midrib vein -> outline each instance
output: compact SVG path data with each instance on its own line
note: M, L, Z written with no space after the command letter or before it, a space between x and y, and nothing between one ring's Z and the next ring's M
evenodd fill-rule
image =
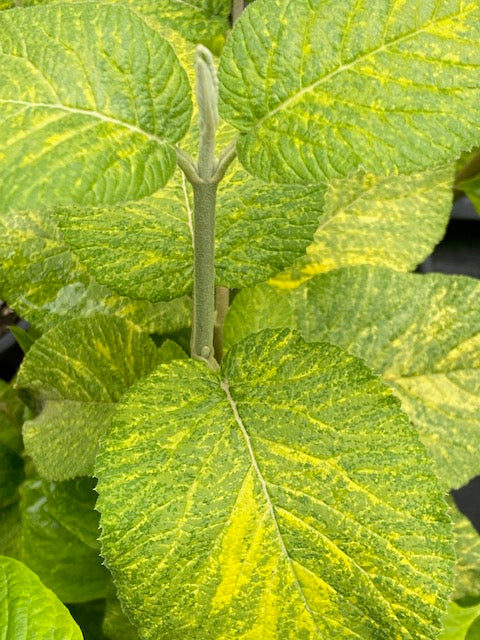
M0 104L12 104L21 106L59 110L69 113L86 116L97 119L100 121L110 123L129 130L134 133L139 134L162 145L167 144L166 140L148 132L135 125L106 115L94 110L71 107L57 103L47 103L8 99L0 99Z
M384 51L388 51L392 47L423 33L429 28L447 21L466 16L474 11L478 11L478 7L473 7L468 10L454 15L445 17L438 20L434 20L421 28L385 43L379 47L368 52L356 58L349 63L341 65L332 71L299 91L282 102L267 113L252 126L253 130L257 128L274 115L280 111L286 109L291 105L300 100L302 96L314 90L319 86L341 73L352 68L359 63Z
M320 638L321 634L309 605L306 599L301 586L299 582L291 559L286 548L282 535L279 528L273 504L269 494L267 484L259 467L253 449L250 438L239 413L235 402L230 392L229 384L227 380L222 380L220 385L226 396L231 408L236 422L239 427L248 450L252 466L259 480L279 541L282 552L286 559L292 575L294 583L313 624L315 630Z

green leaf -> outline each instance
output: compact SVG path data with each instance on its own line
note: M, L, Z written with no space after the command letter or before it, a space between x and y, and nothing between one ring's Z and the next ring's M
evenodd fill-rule
M476 174L476 176L458 183L458 188L464 191L467 196L469 197L473 204L477 213L480 212L480 176Z
M102 531L102 553L113 575L122 604L146 640L216 638L320 639L435 638L446 605L453 557L446 506L418 436L389 390L357 359L329 344L309 345L291 332L264 331L233 347L223 362L220 376L191 359L162 366L128 392L119 404L108 435L103 439L96 466Z
M9 447L0 443L0 510L17 501L18 497L17 488L24 478L23 461L20 455Z
M480 605L463 608L453 602L449 604L449 611L443 620L444 629L438 637L438 640L465 640L468 631L472 624L480 615Z
M152 340L133 325L119 318L95 316L87 320L81 319L64 322L46 333L37 341L26 356L19 372L16 385L31 406L40 411L39 416L24 423L24 438L26 451L33 459L41 476L53 480L64 480L91 473L99 439L107 429L115 404L134 381L149 373L156 364L157 350Z
M0 557L0 629L2 629L2 639L9 640L60 640L82 640L83 636L79 628L64 605L59 601L55 594L43 585L38 577L22 563L10 558Z
M8 447L20 455L23 449L23 444L21 434L21 428L24 420L24 416L26 408L24 404L20 399L12 383L7 383L0 379L0 444Z
M22 529L21 516L18 502L9 506L4 509L0 510L0 556L8 556L21 559L21 541Z
M448 166L409 175L381 177L370 174L359 174L351 178L332 181L328 187L324 212L317 230L305 256L296 261L292 268L274 278L272 283L281 287L296 286L313 275L348 265L367 264L384 266L409 272L431 254L435 246L443 237L449 220L452 200L453 174L452 167Z
M187 77L170 45L128 7L86 3L79 4L37 7L0 13L0 123L0 170L3 176L0 197L2 208L41 208L59 203L106 204L149 195L165 183L175 170L176 158L173 146L187 131L191 116L190 89Z
M103 633L111 640L139 640L138 633L123 611L120 603L118 599L113 597L107 599L107 603L104 620L102 628Z
M180 359L184 359L188 358L186 353L177 343L169 339L164 341L162 345L159 347L157 355L157 363L168 363L173 360Z
M51 508L51 498L42 491L42 480L27 480L22 487L22 559L63 602L82 602L105 597L110 576L103 564L98 550L93 549L58 521Z
M317 183L352 174L359 168L375 174L408 173L455 160L461 152L477 143L480 99L478 77L479 67L480 9L476 0L451 0L439 3L435 0L391 2L383 0L346 0L340 4L334 0L256 0L239 20L223 51L220 67L220 114L241 132L237 147L241 162L251 173L269 181L293 183Z
M98 541L99 533L99 515L95 508L97 496L95 491L96 479L89 477L80 477L69 481L63 482L43 481L42 490L48 502L48 509L52 516L65 528L87 545L99 551L100 546Z
M459 511L452 499L450 502L450 514L452 518L454 526L455 545L457 558L456 567L456 581L453 599L458 600L465 598L480 598L480 534L473 526L469 519Z
M163 27L177 32L192 42L212 45L221 40L229 29L230 2L223 0L198 0L194 3L189 3L182 0L102 0L102 4L125 4L143 17L148 24L158 29ZM68 4L78 2L85 3L85 0L9 0L0 3L0 10L18 7L24 7L49 4Z
M436 463L436 469L445 488L459 487L480 472L480 432L478 428L480 416L480 282L470 278L439 275L403 274L377 267L349 267L317 276L291 291L281 291L265 284L242 292L237 296L227 317L224 332L225 348L263 327L288 327L298 329L307 341L327 340L362 358L374 370L378 372L401 400L403 408L419 430L420 436Z
M0 245L0 261L4 278L0 285L0 297L37 328L47 330L66 318L90 317L99 314L113 314L124 317L152 332L165 333L173 332L188 325L190 321L190 302L186 297L167 303L152 304L119 296L104 286L97 283L77 257L69 248L53 220L44 212L10 212L8 216L0 216L0 231L2 238Z

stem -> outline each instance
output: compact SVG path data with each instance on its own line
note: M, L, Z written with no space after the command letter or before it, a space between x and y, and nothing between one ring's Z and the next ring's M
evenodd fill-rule
M217 286L216 289L216 307L214 331L214 343L215 357L218 363L221 363L223 355L223 327L225 319L229 306L230 291L227 287Z
M215 360L213 342L215 314L214 304L215 290L215 274L214 261L215 239L215 209L217 184L197 184L193 186L194 192L194 276L193 299L193 320L191 344L191 354L194 359L202 360L208 362L213 368L218 369L218 364Z
M232 0L231 16L232 20L232 21L233 26L242 13L245 7L244 0Z

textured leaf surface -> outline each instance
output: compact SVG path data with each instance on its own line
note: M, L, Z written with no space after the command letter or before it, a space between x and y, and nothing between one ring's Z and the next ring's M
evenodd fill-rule
M11 558L0 557L0 629L2 629L2 640L83 640L82 633L66 608L58 599L55 594L44 586L36 575L23 564Z
M452 499L450 512L454 526L455 545L457 558L456 569L456 581L453 599L458 600L465 598L480 598L480 534L473 526L469 519L462 513L458 509Z
M280 291L266 285L242 292L237 297L227 318L224 335L226 347L264 326L298 328L307 341L327 340L364 359L371 368L378 372L401 400L404 409L419 430L421 438L435 460L437 470L446 489L460 486L480 472L480 431L478 427L480 415L480 283L474 279L433 274L427 276L401 273L371 266L342 269L315 277L292 291Z
M185 38L193 42L200 42L212 45L218 37L224 36L229 29L230 2L223 0L203 0L193 3L177 0L102 0L102 4L121 4L126 5L143 17L148 24L157 28L163 26L181 34ZM85 4L85 0L8 0L0 3L0 10L18 7L24 7L49 4L68 4L74 2L81 2Z
M384 266L403 271L410 271L431 254L435 246L443 237L450 215L452 197L453 173L450 166L404 176L381 177L363 174L330 183L325 199L325 209L312 243L307 249L307 255L301 258L285 273L274 278L274 285L287 287L296 286L313 275L348 265L367 264Z
M452 160L478 140L479 66L480 8L475 0L424 1L419 7L418 1L348 0L340 4L334 0L257 0L239 20L223 51L220 68L221 115L241 132L237 148L243 165L254 175L276 182L316 183L351 174L361 167L368 172L382 174L397 171L408 173Z
M21 435L21 429L23 422L26 407L20 399L12 383L7 383L0 379L0 444L5 445L17 453L21 453L23 449L23 445Z
M433 638L446 603L452 554L445 507L424 450L398 402L361 361L330 345L309 345L290 331L265 331L233 347L222 364L221 378L197 361L180 361L160 367L121 400L96 461L102 532L102 552L117 584L119 596L145 640L216 638L295 640Z
M169 44L132 11L125 7L86 3L32 8L0 13L0 100L1 126L0 169L3 177L0 199L3 208L36 208L59 203L114 203L150 194L164 184L173 173L176 160L172 145L187 132L191 114L190 89L187 77Z
M54 515L51 508L51 497L44 494L41 480L27 480L22 487L22 559L63 602L83 602L105 597L110 576L103 564L98 551L88 546L78 537L62 525Z
M461 607L452 601L449 606L449 610L448 615L443 619L444 629L437 639L440 640L465 640L465 639L470 628L473 623L480 615L480 605L469 607Z
M54 480L64 480L91 473L98 441L107 428L115 404L134 381L150 372L156 363L156 348L149 336L121 318L95 316L87 320L81 319L64 322L43 335L30 350L26 356L17 378L17 387L32 406L40 412L38 416L24 424L25 447L43 477Z
M120 296L102 285L98 284L66 243L55 223L45 212L10 212L8 216L0 216L0 231L2 235L0 246L0 262L2 266L2 276L0 280L0 297L37 328L45 331L66 318L90 317L97 314L115 314L126 318L152 332L170 333L190 324L190 301L186 297L167 303L152 304Z
M17 488L24 478L23 461L19 454L6 445L0 443L0 508L4 508L18 499Z

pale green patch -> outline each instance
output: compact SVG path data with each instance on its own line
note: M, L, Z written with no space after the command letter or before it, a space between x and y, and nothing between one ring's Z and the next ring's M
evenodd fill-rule
M453 600L459 600L465 598L480 598L480 534L465 515L459 511L452 499L450 502L450 514L453 520L455 541L455 546L457 558L456 567L456 577L455 590L453 596Z
M375 174L408 173L455 160L462 151L478 143L480 40L480 8L475 0L452 0L440 3L436 0L389 2L382 0L348 0L340 3L335 0L256 0L239 20L225 46L220 63L220 109L222 117L240 130L238 151L242 164L253 174L273 182L317 183L352 174L359 168Z
M151 194L168 180L174 171L176 160L173 145L187 132L191 114L190 86L186 75L170 45L128 7L86 3L28 8L0 13L0 170L2 174L0 201L3 209L39 208L59 204L102 204L119 202Z
M480 615L480 605L469 607L461 607L455 603L450 603L448 613L443 620L444 629L438 637L438 640L464 640L467 638L467 634L471 626Z
M480 415L480 283L475 279L440 275L403 274L378 267L349 267L317 276L294 290L282 291L266 285L243 291L237 296L227 317L224 333L225 348L263 327L288 327L298 329L307 341L327 340L362 358L374 370L378 372L401 400L403 408L419 430L420 436L435 461L437 471L445 488L459 487L480 472L480 432L478 427Z
M99 438L105 433L116 402L136 380L148 374L156 364L157 350L149 336L130 323L115 317L95 316L88 319L65 321L44 334L29 351L24 360L17 378L16 387L32 408L39 412L38 416L25 422L23 430L26 451L32 458L42 477L54 480L64 480L91 473Z
M105 597L110 576L103 564L98 550L88 546L56 517L53 495L44 493L41 480L27 480L22 487L21 509L22 513L22 559L40 578L45 585L49 588L64 602L84 602ZM70 515L74 517L75 504L71 506ZM77 512L77 519L82 516Z
M82 633L66 608L55 595L52 591L45 587L37 576L22 563L10 558L0 557L0 628L2 632L2 640L83 640Z
M170 640L180 634L183 640L214 639L316 640L433 639L437 634L450 589L453 554L448 514L438 484L417 434L389 389L356 358L329 344L309 345L293 333L266 330L231 348L218 375L197 361L185 360L162 366L127 393L117 406L108 435L103 439L96 464L102 532L102 553L113 576L122 604L145 640Z
M150 332L171 333L190 325L190 301L186 296L167 303L163 302L155 304L120 296L103 285L98 284L79 259L68 246L53 220L44 212L10 212L8 216L0 216L0 231L3 239L0 245L0 262L2 266L3 277L0 283L0 298L7 301L19 314L40 330L47 330L67 318L89 317L99 314L112 314L126 318Z
M469 179L463 181L458 184L458 188L464 191L466 195L470 198L478 214L480 211L480 176L477 175Z
M271 283L281 287L294 287L315 274L350 265L367 264L384 266L403 271L411 271L427 257L442 238L449 220L452 200L453 170L448 166L413 174L385 177L362 174L350 178L332 181L329 185L325 198L325 208L319 225L304 257L296 261L292 268L274 278Z

